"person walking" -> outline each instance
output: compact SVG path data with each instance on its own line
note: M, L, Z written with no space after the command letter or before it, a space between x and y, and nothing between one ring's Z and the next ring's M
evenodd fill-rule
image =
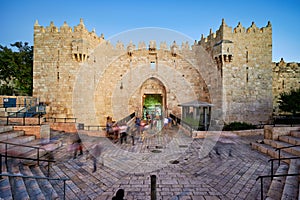
M123 125L119 126L120 140L121 145L123 142L123 140L126 144L127 142L127 137L128 125L126 123L122 123L122 124Z
M76 159L78 151L79 151L79 152L78 156L83 155L83 147L81 139L79 137L78 135L73 143L74 152L73 159Z
M100 157L103 150L102 146L99 142L98 144L94 145L90 151L88 151L89 155L87 158L87 159L91 158L93 162L93 171L92 171L93 173L97 171L97 163Z

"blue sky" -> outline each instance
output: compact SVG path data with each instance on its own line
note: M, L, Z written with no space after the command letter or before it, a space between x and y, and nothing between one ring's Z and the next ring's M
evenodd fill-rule
M211 27L214 32L219 28L223 17L227 24L233 28L240 22L247 28L254 21L258 27L265 27L270 20L273 28L273 61L278 62L282 56L286 62L300 62L300 0L270 1L272 0L234 0L194 1L186 0L182 1L166 0L137 1L91 0L80 1L76 0L0 0L0 15L1 19L0 26L0 45L7 46L17 41L28 42L33 46L33 27L36 19L44 27L48 26L52 20L56 26L60 27L66 21L69 26L73 27L79 24L80 17L84 19L84 23L87 29L91 31L95 28L97 35L104 33L105 38L109 38L121 32L138 28L149 27L159 27L174 30L184 34L195 40L200 40L201 34L208 35Z

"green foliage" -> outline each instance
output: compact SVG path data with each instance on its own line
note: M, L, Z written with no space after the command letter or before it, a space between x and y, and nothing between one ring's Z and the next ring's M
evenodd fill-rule
M256 129L256 126L248 123L242 122L232 122L229 124L225 124L223 128L223 131L230 131L243 130Z
M10 46L17 49L14 52L11 48L0 46L0 94L9 95L14 93L18 95L32 95L33 71L33 47L28 45L28 43L17 42Z
M162 98L160 94L153 94L149 95L150 94L146 95L145 101L144 104L146 107L149 107L157 105L162 105Z
M294 114L292 115L296 115L299 111L300 113L300 88L296 89L294 89L289 92L285 92L281 94L280 93L279 102L279 109L283 111L284 112L288 112Z

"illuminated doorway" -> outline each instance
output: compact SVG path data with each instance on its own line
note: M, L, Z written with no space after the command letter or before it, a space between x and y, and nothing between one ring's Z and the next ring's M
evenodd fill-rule
M143 97L143 118L146 119L148 114L156 117L162 118L163 106L164 105L163 100L163 96L160 94L144 94Z

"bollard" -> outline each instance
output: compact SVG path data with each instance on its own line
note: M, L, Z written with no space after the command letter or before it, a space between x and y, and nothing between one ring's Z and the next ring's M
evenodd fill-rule
M151 200L156 200L156 175L152 175L150 176L151 178Z

